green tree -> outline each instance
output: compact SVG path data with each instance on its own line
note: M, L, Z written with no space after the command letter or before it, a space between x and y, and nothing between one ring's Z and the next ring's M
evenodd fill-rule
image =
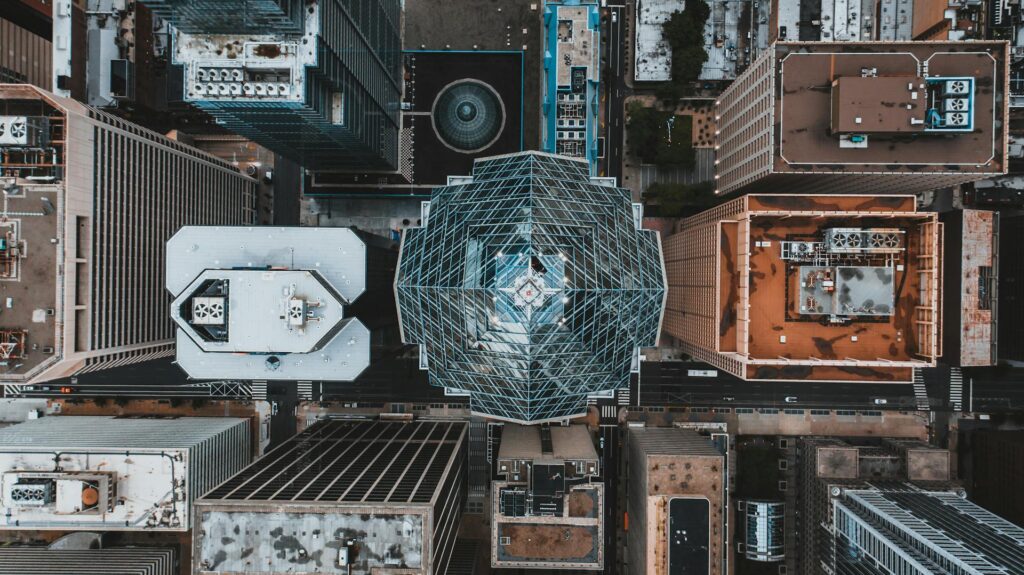
M658 96L663 99L673 101L689 95L693 92L693 83L698 80L703 66L709 58L705 48L704 29L711 10L707 2L701 1L687 2L684 11L675 11L663 25L663 37L672 50L672 80L664 84L658 91Z
M655 183L649 186L644 193L644 199L658 205L658 212L660 216L671 217L682 215L687 208L696 208L705 209L718 204L723 200L714 194L714 181L693 184L677 184Z
M627 130L630 154L646 163L661 166L681 166L689 168L695 166L695 155L692 145L692 115L678 115L671 121L673 113L645 107L635 101L627 109Z

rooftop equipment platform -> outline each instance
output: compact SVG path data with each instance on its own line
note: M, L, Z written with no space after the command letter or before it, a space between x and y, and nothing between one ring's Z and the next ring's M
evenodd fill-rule
M271 379L354 380L369 363L369 331L358 319L345 317L345 310L366 288L366 245L352 230L345 228L252 228L184 227L167 243L167 289L175 296L171 314L178 326L177 361L193 378Z

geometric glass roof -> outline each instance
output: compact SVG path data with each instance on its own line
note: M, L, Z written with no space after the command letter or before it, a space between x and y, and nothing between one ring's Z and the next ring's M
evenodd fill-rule
M432 384L469 393L472 411L486 416L528 423L565 418L586 412L586 396L626 387L640 347L656 345L666 296L665 275L659 237L655 231L639 229L640 211L631 204L629 190L615 187L612 179L590 178L587 161L536 152L525 152L476 160L471 178L450 178L449 185L435 190L421 227L405 230L395 285L404 342L418 344Z

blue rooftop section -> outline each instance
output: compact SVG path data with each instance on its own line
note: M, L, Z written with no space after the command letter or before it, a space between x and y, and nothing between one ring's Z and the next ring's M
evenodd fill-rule
M971 77L930 77L926 79L929 106L926 119L926 132L970 132L974 130L975 84L975 79Z
M590 167L590 175L597 175L599 94L600 78L600 15L598 3L578 0L545 1L543 16L545 29L544 78L542 101L542 149L548 152L586 159Z

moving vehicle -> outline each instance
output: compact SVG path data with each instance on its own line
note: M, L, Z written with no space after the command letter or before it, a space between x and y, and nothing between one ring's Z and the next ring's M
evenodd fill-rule
M796 403L799 399L795 396L788 396L783 399L787 403Z
M877 398L873 400L873 403L877 405L884 405L888 403L887 399L881 398Z

